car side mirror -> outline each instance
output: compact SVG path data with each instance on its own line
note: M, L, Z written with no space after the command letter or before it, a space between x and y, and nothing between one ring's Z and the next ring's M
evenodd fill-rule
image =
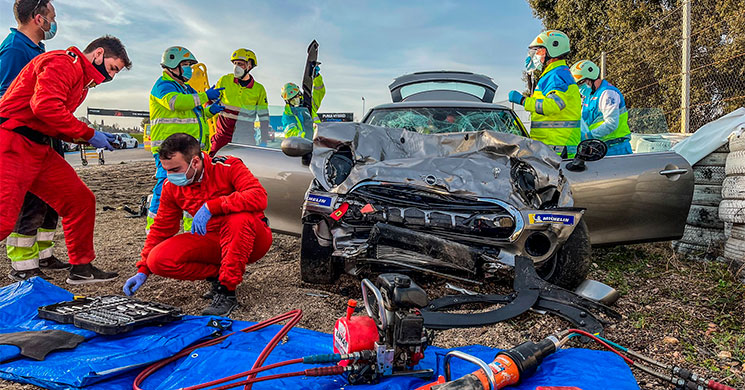
M291 157L302 157L302 161L304 165L309 165L310 161L310 157L313 149L313 143L312 141L302 137L291 137L283 140L281 144L281 148L284 154Z
M589 139L583 141L578 145L574 160L567 164L567 168L571 171L583 171L586 169L585 162L598 161L607 155L607 146L603 141L595 139Z

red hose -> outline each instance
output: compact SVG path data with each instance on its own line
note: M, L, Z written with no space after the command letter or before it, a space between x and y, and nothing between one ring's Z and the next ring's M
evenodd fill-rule
M215 345L220 343L228 337L240 332L249 333L258 330L285 320L291 319L263 350L252 369L237 376L230 376L236 378L249 374L254 378L257 373L265 370L295 363L297 359L277 363L260 369L260 367L277 344L302 317L302 310L297 309L258 323L238 331L213 339L203 342L191 347L187 347L172 357L166 358L152 364L143 370L135 379L133 386L133 390L143 390L140 386L145 379L164 366L189 354L193 351L199 348ZM222 383L233 379L223 379L212 382ZM189 388L200 389L207 386L197 385ZM278 337L281 333L282 337Z
M609 350L613 352L619 356L630 365L634 365L634 361L633 361L619 352L603 341L598 338L594 335L588 332L582 330L576 329L569 329L568 332L580 334L588 337L592 339L602 345Z

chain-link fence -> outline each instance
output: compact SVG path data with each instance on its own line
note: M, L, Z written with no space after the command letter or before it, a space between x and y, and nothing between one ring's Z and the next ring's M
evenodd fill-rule
M684 0L673 4L661 16L630 36L617 39L610 49L595 59L604 69L606 79L619 88L624 95L629 113L629 125L634 133L693 132L701 126L745 105L745 9L713 0L690 0L690 60L688 100L684 99L683 65L685 36L684 21L686 14ZM690 109L688 129L681 125L686 104Z

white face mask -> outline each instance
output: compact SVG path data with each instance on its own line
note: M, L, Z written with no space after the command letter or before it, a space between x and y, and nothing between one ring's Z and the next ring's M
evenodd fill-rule
M298 107L300 104L300 100L301 100L300 96L296 96L290 100L290 105L296 107Z
M234 76L239 79L242 79L248 72L248 70L241 67L237 65L235 65L234 68Z

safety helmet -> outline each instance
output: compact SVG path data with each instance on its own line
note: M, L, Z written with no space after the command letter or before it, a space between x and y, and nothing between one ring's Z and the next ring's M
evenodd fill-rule
M258 65L256 56L254 52L250 50L242 48L239 48L232 53L231 58L231 62L237 60L242 60L247 62L251 60L253 64L252 66L255 67Z
M528 47L543 47L547 49L548 56L555 58L570 52L570 41L566 34L558 30L546 30L538 35L531 43Z
M581 60L570 67L571 73L577 83L581 82L583 80L587 79L592 81L597 80L600 76L600 68L596 64L589 60Z
M193 54L187 49L183 47L179 46L173 46L165 50L162 57L161 66L172 69L177 68L182 61L192 60L190 61L198 62Z
M300 93L300 88L295 84L291 82L284 84L281 91L281 96L283 100L288 101L295 97L296 96Z

